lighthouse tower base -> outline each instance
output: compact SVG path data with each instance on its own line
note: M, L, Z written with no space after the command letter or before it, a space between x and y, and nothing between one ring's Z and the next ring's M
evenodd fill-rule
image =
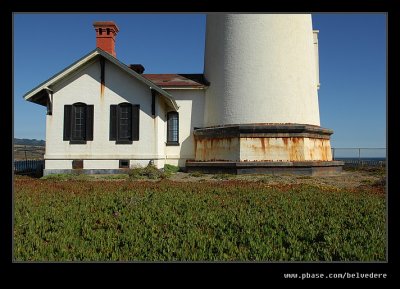
M186 168L188 172L200 171L206 173L232 173L236 174L265 173L269 174L280 173L291 173L307 175L327 175L341 173L344 163L332 160L330 136L334 131L317 126L298 124L247 124L245 125L228 125L200 128L194 129L195 147L195 159L186 161Z

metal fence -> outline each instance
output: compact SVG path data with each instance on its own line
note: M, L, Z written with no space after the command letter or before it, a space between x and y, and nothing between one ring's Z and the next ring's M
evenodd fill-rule
M386 148L332 148L332 159L337 160L344 161L345 165L352 166L364 165L373 166L386 166Z
M24 160L20 161L14 161L14 173L19 174L29 174L34 173L41 174L43 170L44 166L44 160Z

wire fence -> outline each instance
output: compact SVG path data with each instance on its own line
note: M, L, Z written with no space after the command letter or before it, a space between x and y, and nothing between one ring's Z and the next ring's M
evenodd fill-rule
M30 174L34 173L37 174L41 174L44 168L44 160L23 160L19 161L14 161L14 173L17 174Z
M335 160L339 160L344 162L348 166L381 166L381 167L386 165L386 158L387 148L332 148L332 158Z
M44 164L45 166L44 160L45 148L44 146L26 145L22 145L14 144L14 151L13 155L14 159L14 163L13 165L15 174L40 176L43 174Z

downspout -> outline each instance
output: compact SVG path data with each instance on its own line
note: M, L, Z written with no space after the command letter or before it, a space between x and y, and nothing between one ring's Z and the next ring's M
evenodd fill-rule
M101 71L100 80L101 87L100 88L100 98L102 99L103 95L104 97L105 80L105 58L101 56L100 57L100 67Z
M156 91L150 87L151 94L152 98L151 107L151 111L153 119L153 125L155 137L154 145L155 155L157 159L157 163L159 159L159 150L158 152L159 147L158 143L159 139L158 123L157 116L156 101L157 97L156 96Z
M53 98L53 91L50 89L46 87L45 89L44 89L47 94L48 99L47 104L47 115L52 115Z
M48 98L47 101L47 114L48 115L52 116L53 98L53 91L47 87L43 89L46 93ZM45 166L47 151L47 144L45 147L44 161L43 165L43 169L45 169L46 166ZM47 137L48 137L47 133L48 125L47 121L47 117L46 115L46 134L45 139L46 137L46 144L47 142Z

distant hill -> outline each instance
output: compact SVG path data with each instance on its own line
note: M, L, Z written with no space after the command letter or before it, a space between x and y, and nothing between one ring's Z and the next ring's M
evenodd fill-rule
M22 139L14 138L14 145L22 145L39 146L45 146L45 142L44 140L30 139Z

